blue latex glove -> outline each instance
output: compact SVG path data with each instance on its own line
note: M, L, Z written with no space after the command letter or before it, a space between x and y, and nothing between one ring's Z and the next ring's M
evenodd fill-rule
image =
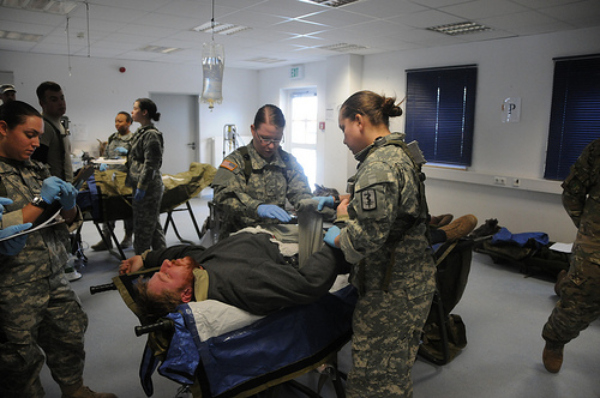
M99 170L100 171L106 171L108 169L108 165L103 163L101 165L100 163Z
M334 225L335 226L330 227L326 233L324 237L324 239L325 243L332 247L337 248L335 244L335 238L340 235L340 231L341 232L340 228Z
M277 219L280 221L285 223L291 221L291 216L283 209L276 205L267 204L263 204L258 206L257 211L258 215L263 218L270 218Z
M3 197L0 197L0 221L2 218L2 213L4 212L4 208L3 205L9 205L13 203L13 202L11 199Z
M141 189L137 189L134 196L134 200L136 201L140 201L145 197L146 191Z
M13 256L17 254L22 250L26 243L27 237L28 235L25 234L17 237L0 242L0 254L8 256ZM26 223L24 224L14 225L6 228L0 231L0 239L16 234L31 227L33 225L30 223Z
M61 191L61 186L64 181L57 177L53 176L45 179L43 182L41 190L41 196L44 201L48 204L53 203L57 199L59 199L59 195Z
M76 202L78 191L72 184L62 181L61 180L62 184L59 198L59 202L64 210L70 210L74 208L76 204Z
M127 155L128 151L126 148L119 146L114 149L116 153L117 153L122 156Z
M311 199L319 201L318 208L317 210L320 211L326 206L332 208L334 208L334 197L332 196L324 196L326 197L320 196L316 196Z

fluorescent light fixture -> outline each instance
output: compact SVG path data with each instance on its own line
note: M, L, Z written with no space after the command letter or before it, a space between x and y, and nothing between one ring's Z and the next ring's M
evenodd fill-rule
M181 50L181 48L167 47L156 46L148 45L148 46L138 49L141 51L157 53L165 54L169 54L173 52Z
M337 43L337 44L322 46L316 48L327 50L339 52L344 53L350 53L357 50L363 50L369 48L364 46L352 44L344 43Z
M26 33L10 31L0 30L0 39L6 39L23 41L32 42L37 42L44 36L38 34Z
M6 7L17 8L33 11L45 12L65 15L69 13L79 5L80 2L64 0L2 0L1 4Z
M284 62L287 61L283 59L279 59L264 57L259 57L255 58L246 60L249 62L262 63L267 64L271 64L280 62Z
M218 23L220 22L214 22L214 32L213 29L213 22L208 22L203 24L191 29L191 30L204 33L212 33L224 35L232 35L246 30L250 30L251 28L246 26Z
M352 3L359 1L360 0L299 0L308 3L316 4L321 5L332 7L339 7Z
M453 36L465 34L482 32L484 31L491 30L491 28L474 22L467 21L458 23L428 27L427 30L429 30L448 35Z

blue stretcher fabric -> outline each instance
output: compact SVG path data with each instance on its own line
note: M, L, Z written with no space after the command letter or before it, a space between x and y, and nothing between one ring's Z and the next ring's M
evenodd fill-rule
M304 369L340 349L351 338L352 315L357 299L356 290L350 285L339 291L325 296L312 304L284 309L259 320L248 326L201 342L198 336L193 317L186 304L180 305L178 312L167 315L177 325L166 358L158 368L160 374L181 384L193 384L197 377L205 397L229 397L283 376ZM146 394L152 390L151 376L156 366L151 355L145 353L140 374Z
M492 237L491 244L503 244L501 243L515 244L521 247L529 246L530 247L539 248L548 245L549 241L549 238L547 234L542 232L532 232L512 234L508 229L504 227Z

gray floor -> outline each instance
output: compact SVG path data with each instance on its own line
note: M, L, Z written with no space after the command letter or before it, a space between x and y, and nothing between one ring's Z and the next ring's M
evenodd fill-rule
M467 288L462 300L453 312L461 316L466 325L468 345L458 357L445 366L435 366L421 359L417 360L413 372L414 398L519 398L600 397L600 359L597 354L600 343L600 325L597 321L565 348L565 362L560 372L555 375L548 373L541 363L541 352L544 344L540 332L557 299L553 292L553 282L542 275L526 277L515 267L494 264L488 256L475 253ZM97 253L88 248L85 252L89 260L82 272L84 278L72 283L90 320L86 338L86 358L85 383L95 390L115 392L121 398L145 397L138 378L138 371L145 339L134 335L137 319L125 306L117 292L112 291L91 295L88 287L109 282L116 275L120 261L106 252ZM155 388L154 397L174 398L179 385L156 374L153 379ZM199 241L187 212L175 213L176 224L183 238ZM45 366L41 375L48 397L61 397L58 388L51 378L48 370ZM205 198L192 200L195 216L201 225L208 213ZM92 223L85 223L83 230L84 245L90 246L98 241L99 237ZM340 352L340 368L347 372L351 361L348 346ZM277 392L276 397L301 397L287 388L282 388ZM316 375L310 374L298 379L312 387L316 386ZM326 398L336 397L330 385L326 385L322 396ZM166 236L171 245L179 241L171 229ZM122 236L122 224L117 222L117 235ZM125 254L133 255L131 248Z

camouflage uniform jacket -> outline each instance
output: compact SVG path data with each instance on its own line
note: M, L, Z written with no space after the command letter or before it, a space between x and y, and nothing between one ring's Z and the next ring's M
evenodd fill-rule
M385 289L385 285L392 291L404 290L409 292L409 296L416 296L432 293L435 288L435 268L426 232L426 224L421 221L426 213L425 200L421 201L421 193L419 172L408 155L400 146L391 144L392 140L403 140L404 134L393 133L381 138L354 156L359 162L357 174L349 180L348 191L352 196L348 208L349 220L346 227L341 230L340 244L347 261L354 264L351 277L352 283L362 292Z
M254 147L252 142L246 146L251 166L251 174L247 176L245 170L246 159L241 147L227 156L220 166L211 185L214 190L214 201L225 213L226 219L222 228L231 231L235 231L259 222L267 224L270 220L261 219L257 213L258 206L262 204L274 204L284 208L287 200L294 206L301 200L313 197L302 167L294 156L282 150L277 151L270 162L260 156ZM272 222L279 223L276 219Z
M69 242L69 232L64 223L29 234L26 245L20 253L14 256L8 256L0 255L0 288L29 282L48 277L61 271L68 259L68 254L66 246ZM13 204L5 206L5 211L1 223L2 228L23 222L22 208L29 204L34 197L40 194L43 181L51 175L46 165L36 161L18 161L0 157L0 184L7 194L6 196L13 200Z
M572 167L570 174L562 184L563 190L562 199L564 207L578 229L577 235L572 252L578 257L582 257L600 266L600 138L588 145ZM579 262L573 262L576 268Z
M132 145L134 134L130 132L129 134L123 135L119 134L119 132L114 132L108 139L108 143L106 149L105 156L112 159L123 157L119 153L114 150L118 147L122 147L130 151ZM127 173L127 167L123 164L118 165L108 165L108 169L114 169L122 171Z
M147 190L150 184L162 180L161 172L162 160L164 145L162 134L152 125L139 128L134 135L131 141L131 148L128 154L127 166L128 174L126 180L126 185L138 189Z

